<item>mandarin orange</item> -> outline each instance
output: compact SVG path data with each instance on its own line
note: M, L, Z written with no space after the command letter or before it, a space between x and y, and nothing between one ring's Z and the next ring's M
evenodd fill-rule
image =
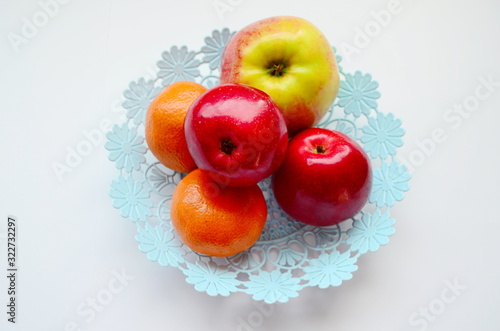
M201 254L213 256L228 256L236 254L249 248L259 239L265 224L267 216L267 208L265 198L259 186L239 187L224 186L213 181L208 173L200 169L196 169L183 178L176 187L172 197L170 213L172 223L182 242L194 251Z
M152 153L162 164L171 169L183 173L187 173L196 168L196 164L190 154L187 145L184 132L184 118L190 106L202 93L206 91L205 87L197 83L188 81L179 81L171 84L164 89L152 102L149 106L146 116L145 127L145 136L148 146Z

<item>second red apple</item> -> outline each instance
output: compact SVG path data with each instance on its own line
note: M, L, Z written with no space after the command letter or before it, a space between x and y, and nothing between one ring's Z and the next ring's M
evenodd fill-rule
M273 192L278 203L287 214L301 222L316 226L326 226L336 224L355 216L366 203L371 190L372 180L372 173L369 159L361 147L352 139L343 133L321 128L310 128L301 132L291 139L288 146L287 153L282 165L273 177Z

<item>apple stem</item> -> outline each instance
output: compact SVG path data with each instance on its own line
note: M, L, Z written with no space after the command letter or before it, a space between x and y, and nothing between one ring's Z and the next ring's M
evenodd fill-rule
M231 155L234 150L237 146L228 138L224 138L220 140L220 150L224 153L228 155Z
M283 75L285 70L286 66L284 62L280 62L278 63L273 63L268 67L269 71L269 74L272 76L279 77Z
M321 145L317 145L314 149L314 153L319 154L324 154L326 153L326 149Z

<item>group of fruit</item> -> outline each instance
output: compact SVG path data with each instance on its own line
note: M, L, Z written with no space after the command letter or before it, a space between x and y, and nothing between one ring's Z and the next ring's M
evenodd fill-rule
M181 240L196 253L214 256L229 256L245 250L252 246L260 236L267 218L267 208L263 193L257 183L272 175L272 189L278 203L284 212L299 221L316 226L332 225L353 217L365 204L371 188L371 170L369 160L362 148L353 140L340 132L314 127L326 113L336 98L339 86L339 74L332 47L320 30L308 21L297 17L273 17L256 22L237 32L229 41L222 56L220 85L208 89L194 82L176 82L166 87L149 106L146 118L146 141L152 153L162 164L178 172L187 173L174 190L170 214L172 223Z

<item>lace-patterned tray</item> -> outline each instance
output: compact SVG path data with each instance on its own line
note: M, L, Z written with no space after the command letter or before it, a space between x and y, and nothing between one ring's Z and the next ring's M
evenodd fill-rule
M337 55L341 77L341 84L337 99L318 126L341 131L358 141L370 156L373 168L373 187L368 203L361 212L352 219L331 227L316 227L305 225L290 218L278 207L267 179L259 184L265 195L269 210L267 223L259 241L246 251L224 259L197 255L181 242L172 227L169 217L170 199L174 188L184 175L170 170L161 165L150 152L144 139L144 120L147 107L163 87L180 80L193 80L209 88L218 84L219 68L222 52L232 33L227 29L213 31L200 51L191 51L185 46L175 46L161 54L155 79L149 80L142 78L132 82L123 94L125 99L122 104L126 115L122 124L115 124L107 136L106 148L118 171L117 178L112 181L109 193L114 207L137 226L138 249L145 253L148 259L161 265L180 269L195 289L213 296L227 296L234 292L244 292L267 303L286 302L293 297L297 297L303 288L313 286L323 288L340 285L344 281L352 278L352 273L358 269L356 263L359 256L368 252L374 252L387 243L394 230L395 221L390 215L390 208L398 201L402 200L409 187L410 176L405 167L395 160L397 148L403 145L404 130L401 121L392 114L379 112L377 100L381 95L376 81L366 72L345 73L341 66L342 59Z

